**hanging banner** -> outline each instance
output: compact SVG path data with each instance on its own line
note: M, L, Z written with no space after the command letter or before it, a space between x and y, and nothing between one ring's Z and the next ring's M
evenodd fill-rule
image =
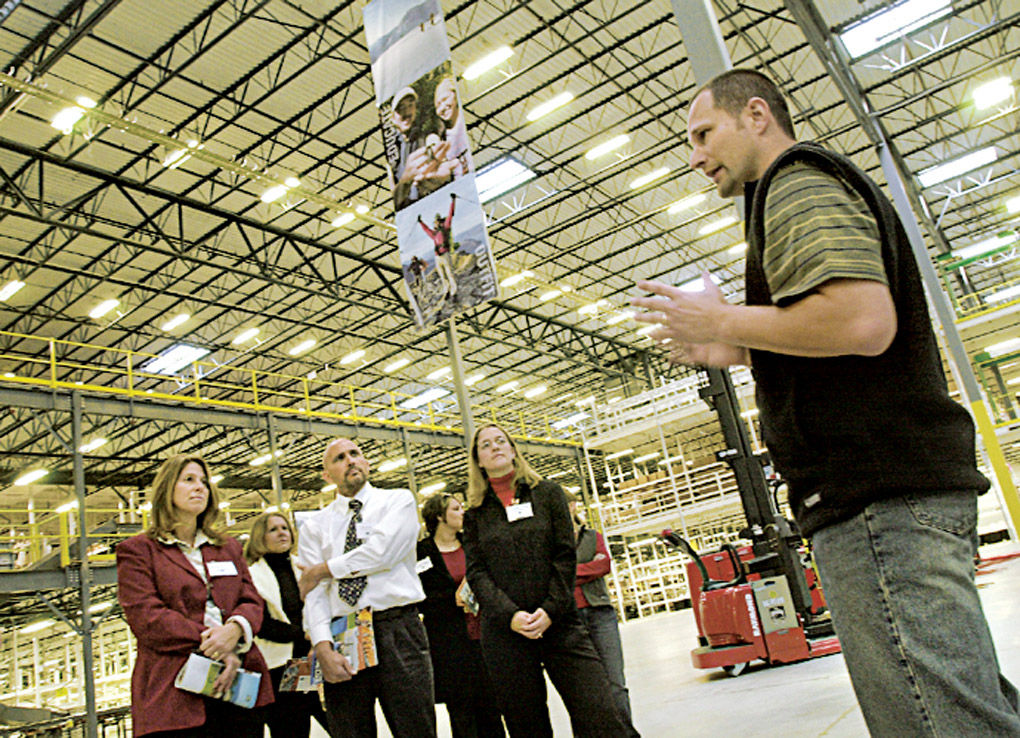
M398 242L405 283L417 324L433 326L456 313L498 296L497 278L475 180L475 171L439 0L375 0L364 8L364 21L394 205Z

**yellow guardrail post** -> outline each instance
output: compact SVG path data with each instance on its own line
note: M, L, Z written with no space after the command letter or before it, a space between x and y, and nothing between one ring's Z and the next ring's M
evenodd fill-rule
M259 394L257 382L257 372L253 368L251 375L251 384L253 395L253 401L255 406L259 408Z

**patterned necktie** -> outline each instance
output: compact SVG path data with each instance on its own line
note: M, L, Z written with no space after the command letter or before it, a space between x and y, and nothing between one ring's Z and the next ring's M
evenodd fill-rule
M338 594L342 601L353 607L356 605L367 584L367 576L355 576L337 580ZM357 536L357 524L362 522L361 509L364 503L352 498L349 502L349 506L353 514L348 526L345 539L344 554L357 547L362 542Z

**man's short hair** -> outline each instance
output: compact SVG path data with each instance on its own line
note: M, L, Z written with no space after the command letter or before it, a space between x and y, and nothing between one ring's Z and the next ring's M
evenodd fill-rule
M776 84L767 76L757 71L745 69L733 69L719 75L700 88L694 97L707 90L711 92L714 106L723 110L735 117L739 115L750 99L757 97L763 99L768 105L775 119L783 132L791 138L795 138L794 127L787 102Z

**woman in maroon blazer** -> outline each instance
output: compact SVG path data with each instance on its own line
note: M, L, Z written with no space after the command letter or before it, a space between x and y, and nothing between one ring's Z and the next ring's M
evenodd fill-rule
M264 606L252 582L240 544L217 529L219 499L203 459L192 455L179 455L167 460L159 469L151 490L152 524L146 532L123 541L117 546L118 596L127 621L137 640L138 651L132 677L132 710L133 734L182 738L229 735L233 738L261 738L263 730L260 707L272 701L272 691L264 659L250 640L261 624ZM175 688L174 679L190 653L197 651L228 666L213 685L220 692L229 689L239 666L263 675L255 711Z

